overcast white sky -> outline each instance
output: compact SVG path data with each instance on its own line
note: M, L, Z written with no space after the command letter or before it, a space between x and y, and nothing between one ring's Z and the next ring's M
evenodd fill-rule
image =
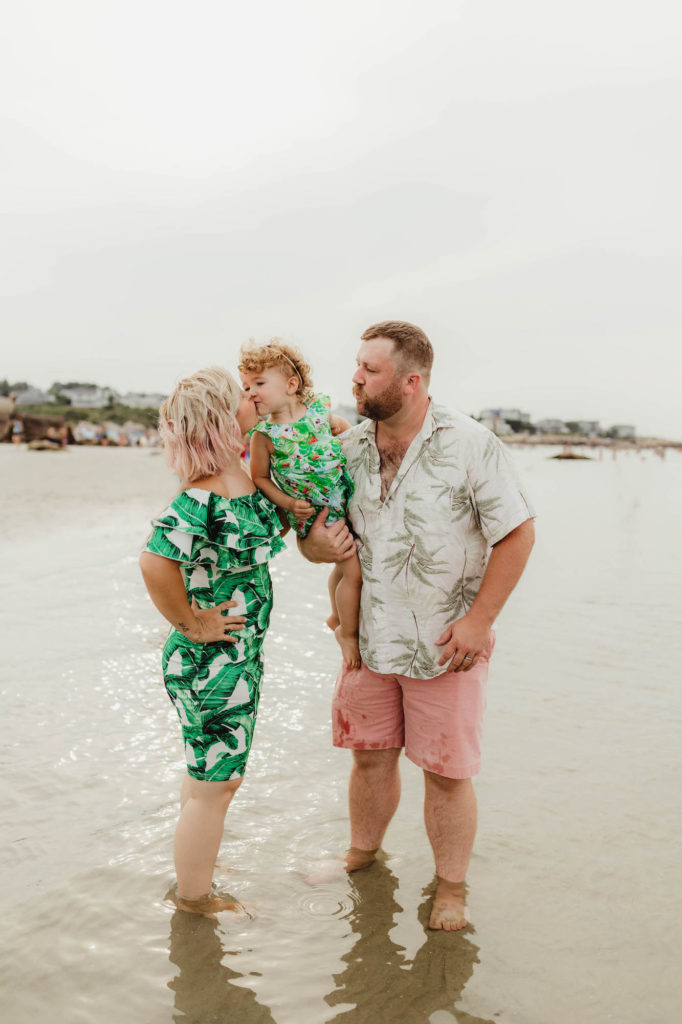
M521 406L535 417L592 418L682 439L680 238L682 224L680 115L682 14L676 2L616 0L384 0L233 2L229 0L109 0L24 0L5 14L0 49L0 376L47 386L56 379L90 380L125 390L168 390L176 379L211 362L234 368L242 341L278 334L300 345L314 367L316 387L347 403L359 334L369 323L388 318L408 319L424 327L437 349L433 396L469 413L495 405Z

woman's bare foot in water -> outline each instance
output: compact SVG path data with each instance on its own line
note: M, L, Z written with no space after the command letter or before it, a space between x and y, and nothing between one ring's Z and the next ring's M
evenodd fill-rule
M334 631L336 639L341 647L343 659L349 668L354 669L360 668L361 664L361 659L357 635L353 634L345 634L342 630L340 624Z
M230 912L242 918L249 918L253 916L242 904L229 897L225 897L211 893L197 899L185 899L178 896L177 901L177 908L186 912L209 917L221 912Z
M347 874L369 867L375 861L377 850L367 851L352 847L351 846L344 856L318 862L304 879L310 885L320 884L340 878Z
M466 895L467 888L465 882L451 882L438 877L438 884L434 899L433 906L429 922L429 928L436 930L455 931L464 928L469 922Z

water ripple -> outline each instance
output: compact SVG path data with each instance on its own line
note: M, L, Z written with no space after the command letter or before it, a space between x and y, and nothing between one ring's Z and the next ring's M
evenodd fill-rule
M357 895L350 891L339 892L338 888L330 886L316 886L314 891L304 894L298 900L298 908L310 916L321 918L348 918L356 908L358 901Z

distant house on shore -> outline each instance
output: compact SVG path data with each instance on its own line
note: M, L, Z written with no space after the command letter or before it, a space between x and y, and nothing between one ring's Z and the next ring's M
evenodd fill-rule
M570 424L575 427L575 433L585 436L598 436L601 432L600 422L596 421L580 420Z
M499 436L506 436L517 430L528 429L531 425L530 413L516 408L483 409L479 417L479 421Z
M167 396L162 394L154 393L128 393L120 397L121 403L130 407L139 408L158 408L163 402Z
M60 387L59 393L69 399L74 408L104 408L111 401L119 401L119 394L110 388L104 388L94 385L75 385Z
M486 409L479 418L479 422L499 436L505 436L513 433L511 426L503 419L496 415L485 415L491 411Z
M559 419L547 418L538 421L536 425L538 432L542 434L567 434L569 431L565 423Z
M635 439L635 425L613 425L607 433L612 437L621 440L628 440Z
M521 410L517 408L499 408L497 409L486 409L481 412L479 419L501 419L508 423L512 421L526 423L531 423L531 418L530 413Z
M16 394L16 403L19 407L20 405L55 403L55 396L32 386L29 386Z

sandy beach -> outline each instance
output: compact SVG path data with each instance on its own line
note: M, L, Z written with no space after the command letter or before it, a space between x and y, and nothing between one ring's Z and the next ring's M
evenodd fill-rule
M682 551L676 541L682 486L682 453L626 452L602 460L555 462L548 448L516 448L514 456L538 508L538 542L527 574L499 620L497 649L491 668L482 773L477 782L481 823L469 877L473 926L459 934L429 933L426 924L434 870L421 818L422 780L415 766L402 759L403 798L379 863L351 878L312 887L303 880L311 863L345 848L347 754L330 747L329 705L339 654L322 621L327 613L326 569L307 564L291 545L273 564L276 604L266 648L265 686L249 772L227 819L219 883L255 910L254 920L202 919L176 912L168 893L173 883L172 842L183 763L179 727L162 685L158 656L167 629L145 594L136 563L152 515L164 506L177 487L157 450L73 447L61 452L36 452L0 445L3 658L2 687L7 730L2 755L2 914L0 1011L11 1024L152 1024L238 1020L244 1024L447 1024L676 1024L681 1015L677 973L680 926L672 897L679 871L680 811L679 666L682 655L679 603Z

